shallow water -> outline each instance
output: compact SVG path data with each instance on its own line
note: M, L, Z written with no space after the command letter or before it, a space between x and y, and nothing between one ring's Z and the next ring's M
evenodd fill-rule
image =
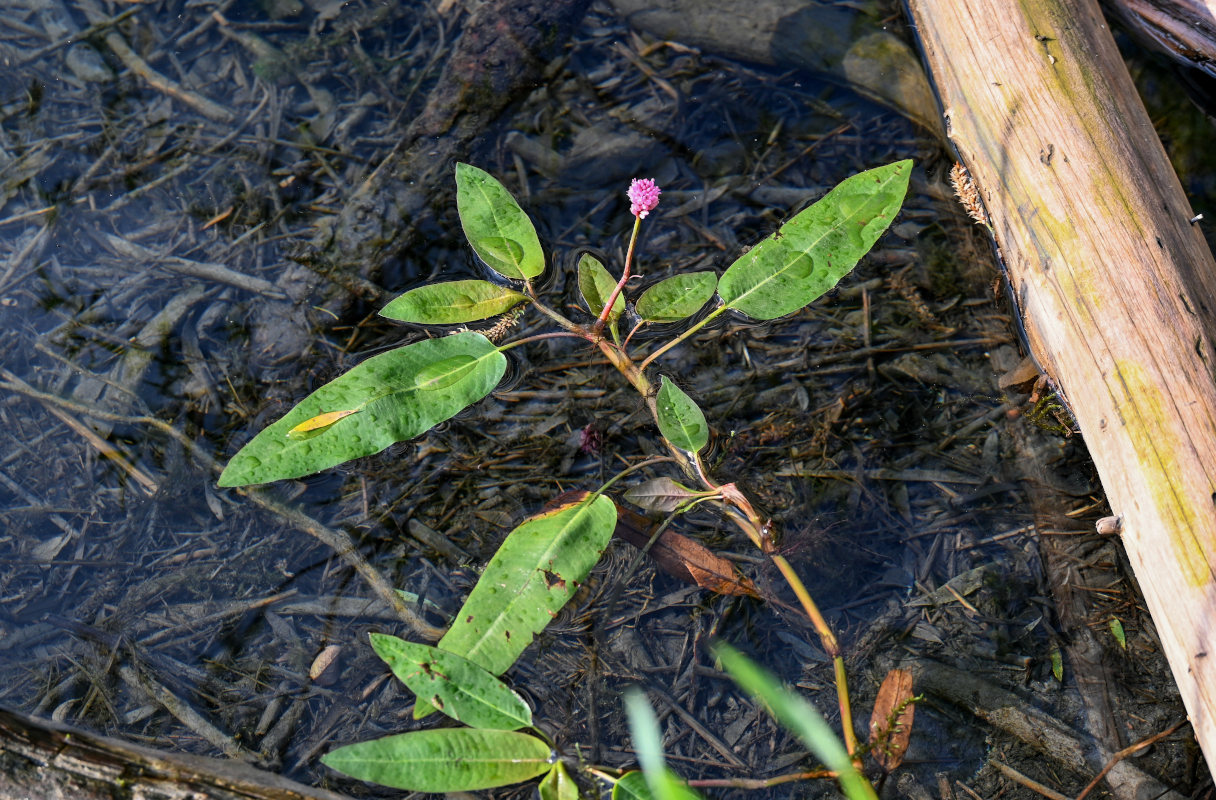
M384 297L329 289L298 255L391 151L433 84L462 18L408 4L276 5L165 3L135 8L116 30L178 89L157 91L102 39L66 47L64 37L91 24L84 5L32 2L0 15L0 193L0 314L4 399L0 406L0 664L2 704L190 753L239 753L304 781L366 791L325 771L316 758L335 746L409 728L409 694L394 687L366 645L369 630L408 633L364 579L308 526L344 533L387 584L419 596L430 624L443 625L507 531L565 488L591 488L657 446L638 399L589 352L557 341L516 351L506 384L486 401L414 443L253 497L215 488L218 465L311 389L367 356L421 334L374 318L381 301L426 280L479 274L459 234L448 184L418 211L406 249L380 249L358 278L379 283ZM645 224L638 265L649 281L674 270L721 269L790 214L854 171L911 156L918 162L912 195L894 229L833 295L778 325L731 321L670 354L663 364L702 405L715 429L716 474L744 485L782 529L781 547L805 577L846 644L859 709L867 709L885 670L904 655L935 656L1022 687L1070 723L1082 716L1073 686L1051 677L1051 652L1061 643L1039 537L1084 531L1103 512L1100 491L1078 441L1046 429L1061 423L996 382L1020 357L984 242L951 202L936 140L889 110L805 73L748 65L635 33L597 5L538 90L472 141L463 157L503 178L533 216L553 262L545 289L565 308L578 302L560 267L577 247L594 247L617 269L631 225L623 190L631 176L654 176L665 189L662 208ZM801 764L800 747L716 677L704 643L719 635L746 648L834 715L831 670L812 632L778 605L716 597L657 573L616 546L588 590L509 674L563 750L614 768L634 763L618 706L622 685L646 682L672 734L665 746L688 777L767 777ZM939 773L988 787L986 727L954 708L926 706L904 775L931 788ZM1109 651L1130 686L1115 693L1149 728L1178 709L1144 615L1112 589L1090 608L1094 620L1119 615L1133 655ZM781 594L780 584L719 518L697 514L680 529L735 560L767 590ZM911 602L978 566L983 577L965 604ZM729 757L678 723L696 714L724 740ZM1088 578L1119 585L1118 556L1101 551ZM211 723L212 734L166 710L177 697ZM1163 774L1183 771L1179 745L1162 746ZM318 676L316 657L337 647L335 664Z

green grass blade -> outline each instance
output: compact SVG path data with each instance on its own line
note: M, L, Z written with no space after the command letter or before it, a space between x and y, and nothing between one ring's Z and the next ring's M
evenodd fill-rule
M797 736L827 767L838 775L842 789L850 800L877 800L873 787L867 779L857 771L843 744L816 708L800 696L788 690L775 678L738 651L724 643L717 643L711 650L734 680L750 695L763 703L778 721Z
M634 687L625 692L625 701L631 735L645 778L646 784L654 800L701 800L701 796L682 781L666 766L661 744L661 735L657 718L641 689Z

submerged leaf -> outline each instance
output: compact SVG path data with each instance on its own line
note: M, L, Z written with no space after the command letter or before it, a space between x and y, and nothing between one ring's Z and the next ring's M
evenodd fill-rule
M550 746L537 737L516 731L482 730L466 728L415 731L342 747L323 756L321 760L325 765L351 777L407 791L428 792L470 791L508 785L531 779L550 770Z
M636 313L644 320L651 322L672 322L682 320L696 313L712 298L717 282L717 277L713 272L704 271L677 274L651 286L636 301Z
M323 430L330 427L340 420L350 415L358 413L360 409L350 409L345 410L325 412L298 424L286 433L287 438L300 439L310 438L318 434Z
M658 477L646 481L639 485L631 488L624 493L624 499L645 510L666 513L670 513L689 501L707 494L689 488L668 477Z
M453 719L479 729L514 730L532 725L531 711L524 699L483 668L460 656L431 646L406 641L393 636L371 633L370 638L374 651L390 668L395 676L417 695L418 699L434 706Z
M507 278L518 280L527 280L542 274L545 264L544 253L532 222L507 189L486 171L460 162L456 167L457 199L458 212L465 235L475 252L491 269Z
M825 196L784 224L776 233L762 241L733 263L719 279L718 294L726 305L756 319L773 319L797 311L834 287L872 247L897 214L906 194L912 162L905 160L857 174L843 181Z
M625 701L631 736L651 797L655 800L700 800L701 796L681 780L666 766L661 743L661 734L657 718L641 689L634 687L626 692Z
M356 458L377 453L395 443L416 437L487 395L498 383L506 370L506 357L480 333L464 332L450 336L417 342L373 357L313 392L291 411L257 435L232 458L219 479L219 486L239 486L305 476ZM305 438L288 438L289 431L334 409L361 409L361 413L319 430ZM431 374L419 386L419 375L429 370Z
M901 764L908 747L913 726L915 707L913 691L913 674L907 669L892 669L885 678L876 697L870 723L870 737L871 753L877 763L887 772L894 770Z
M397 297L380 311L381 316L401 321L420 324L457 324L482 320L502 314L527 300L526 294L483 280L461 280L429 284L409 291Z
M676 447L691 452L699 452L708 442L709 429L703 413L693 400L668 378L663 376L656 400L657 419L661 434Z

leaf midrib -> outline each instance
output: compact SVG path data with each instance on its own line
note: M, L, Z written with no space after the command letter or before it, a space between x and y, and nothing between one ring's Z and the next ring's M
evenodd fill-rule
M501 612L493 618L484 632L469 649L465 657L475 661L474 655L482 649L483 644L489 643L491 639L490 633L496 630L499 621L508 616L508 612L514 608L521 599L533 576L529 574L528 579L522 582L503 607ZM559 532L552 540L548 548L542 552L541 556L538 560L538 564L544 564L547 558L558 549L558 544L563 541L577 521L581 519L584 514L588 513L601 496L582 502L582 507ZM533 632L529 630L529 634L534 636Z
M738 303L780 276L802 257L818 247L821 242L830 234L854 219L869 207L871 203L880 198L884 189L900 173L896 171L881 183L879 189L873 192L864 204L853 214L841 220L839 224L831 226L824 231L812 244L800 250L796 256L787 262L778 270L774 271L743 293L739 295L726 305L736 309Z

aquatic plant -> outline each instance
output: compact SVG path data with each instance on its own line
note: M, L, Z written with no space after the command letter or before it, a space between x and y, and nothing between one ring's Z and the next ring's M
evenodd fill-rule
M775 550L772 527L735 483L716 484L702 458L712 431L700 407L669 374L656 374L656 360L728 312L768 321L796 312L834 287L872 247L902 206L912 165L906 160L853 175L741 256L719 276L707 271L675 274L631 299L627 293L640 224L659 204L661 191L652 179L635 179L627 193L634 225L619 279L589 253L578 259L576 279L589 319L574 321L541 298L533 282L546 270L546 256L531 220L506 188L487 172L465 163L456 166L457 206L465 238L494 278L431 283L406 292L381 309L384 317L420 325L462 325L530 310L545 316L558 330L499 343L484 333L468 330L419 341L372 357L320 388L246 444L228 463L219 485L240 486L305 476L414 438L487 396L504 376L510 349L549 336L581 339L598 350L643 397L669 455L639 462L596 489L567 496L515 527L490 561L449 628L434 647L373 633L372 648L416 695L415 719L438 710L469 727L415 731L340 748L322 758L325 764L350 776L413 791L463 791L504 785L544 775L540 788L544 800L572 800L578 792L562 762L551 759L551 744L533 728L530 708L499 679L583 583L604 552L616 526L619 511L608 493L619 479L660 462L673 462L696 488L660 476L622 495L643 509L668 514L654 538L678 515L704 503L714 505L772 561L790 586L834 662L844 745L825 732L827 725L786 720L778 703L792 702L776 684L726 647L716 651L728 669L808 742L852 797L873 797L873 789L856 768L860 761L843 662L836 638L790 563ZM645 780L590 770L618 781L613 794L684 798L692 791L669 775L651 747ZM630 346L635 333L645 325L689 321L711 304L710 309L658 347ZM622 321L633 327L621 337Z

